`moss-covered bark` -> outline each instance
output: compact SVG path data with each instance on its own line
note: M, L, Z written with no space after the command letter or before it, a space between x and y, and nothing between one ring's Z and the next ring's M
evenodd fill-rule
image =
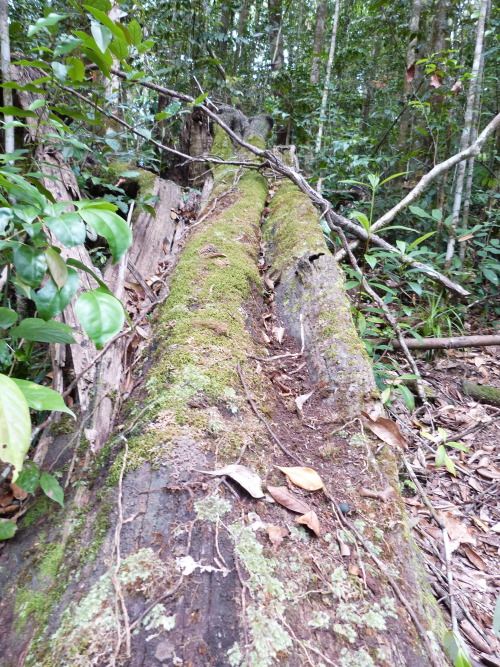
M23 664L39 667L109 665L122 638L119 663L131 667L166 665L235 665L258 667L334 664L343 667L398 665L425 667L431 663L415 629L387 581L347 530L341 528L326 496L321 491L300 496L318 513L322 532L319 538L295 522L295 516L278 504L252 498L238 485L221 486L202 472L240 461L273 487L285 484L278 466L294 465L270 438L248 404L236 370L239 361L250 395L283 443L307 465L316 469L335 498L349 504L355 525L399 582L436 645L442 628L429 621L428 600L422 597L412 544L405 532L402 504L398 494L383 507L357 493L358 486L397 486L397 471L392 453L384 453L381 465L374 458L371 442L357 428L333 436L331 407L313 397L300 415L273 384L276 372L288 383L295 377L294 393L321 389L322 383L312 374L294 372L301 361L291 357L272 372L247 356L265 355L259 334L265 307L257 263L261 246L259 223L267 195L267 181L259 174L221 165L216 171L211 215L193 233L172 276L170 296L154 319L155 337L144 385L128 406L119 432L127 437L127 457L119 434L88 470L82 470L78 488L64 509L33 509L4 552L0 579L3 631L0 642L5 667ZM273 212L265 234L285 272L293 265L323 248L311 222L312 214L291 190L283 189L272 202ZM116 565L117 484L124 469L122 497L124 519L120 540L121 564L112 583ZM278 222L281 198L294 200L293 219L303 220L303 228L288 230L298 248L286 247L289 212ZM130 656L126 656L123 613L114 584L118 583L132 627ZM267 533L267 526L281 527L287 538L273 549ZM308 347L325 325L313 323L310 309ZM219 135L218 155L231 150L229 144ZM365 363L360 343L352 339L354 353ZM283 313L292 321L294 317L283 299ZM304 245L302 235L311 233L311 243Z

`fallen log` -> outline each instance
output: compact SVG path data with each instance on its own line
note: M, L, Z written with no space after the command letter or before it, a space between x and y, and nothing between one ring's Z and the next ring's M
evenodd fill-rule
M476 336L467 336L443 338L404 339L408 349L426 350L435 349L453 349L465 347L482 347L500 345L500 335L478 335ZM397 349L401 347L397 340L388 341L391 346Z
M466 395L479 402L482 402L497 406L500 406L500 390L499 388L487 385L483 385L465 380L462 380L462 389Z

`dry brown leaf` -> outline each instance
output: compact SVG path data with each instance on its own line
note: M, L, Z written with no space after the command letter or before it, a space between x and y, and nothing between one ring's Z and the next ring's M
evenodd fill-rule
M476 468L476 472L487 479L500 479L500 470L491 464L488 468Z
M279 546L283 540L289 533L288 529L283 527L272 525L267 525L266 529L270 540L273 546L272 549L273 553L277 552Z
M324 485L320 477L316 471L307 467L283 467L277 466L288 478L292 483L299 487L309 491L313 491L318 490L324 487Z
M473 516L471 516L472 521L476 524L477 528L478 527L486 533L488 533L490 529L489 530L489 526L482 521L477 517Z
M337 540L339 545L340 553L341 557L346 557L350 556L351 552L350 548L349 547L341 538L339 534L339 532L337 532Z
M413 81L415 74L415 63L414 63L408 68L407 68L405 77L407 83L411 83Z
M307 514L311 509L307 503L290 492L288 488L283 486L279 487L268 486L267 490L274 500L288 509L294 512L302 514Z
M473 644L481 651L487 654L491 654L493 650L490 646L481 636L471 623L465 619L460 624L461 628Z
M304 403L311 397L314 392L314 391L309 392L309 393L299 396L295 398L295 403L297 407L297 411L301 414Z
M486 571L486 565L484 561L480 555L476 551L469 547L465 546L464 545L463 550L468 559L477 569L482 571Z
M430 81L430 85L434 88L438 89L437 88L441 87L442 83L442 76L436 72L434 72L431 76Z
M263 281L265 286L270 290L274 290L274 282L271 280L266 276L264 276Z
M348 573L351 575L361 577L362 575L362 573L359 567L355 565L351 565L348 569Z
M359 491L359 495L364 497L368 497L381 500L386 501L395 495L394 489L389 486L382 491L374 491L364 488Z
M13 482L11 482L10 485L12 491L15 499L19 500L23 500L27 498L29 494L23 489Z
M460 92L462 89L462 82L461 80L457 80L453 85L451 89L451 92L454 93Z
M461 544L476 544L476 539L473 534L471 529L465 524L450 513L448 512L444 512L439 515L444 524L450 539L454 542L458 542Z
M404 450L407 449L407 443L399 428L396 423L389 419L382 417L377 417L376 419L372 419L366 412L361 412L364 418L364 425L374 433L383 441L392 446L397 446Z
M245 466L237 464L232 464L213 471L197 471L205 474L215 476L227 475L241 486L254 498L261 498L265 496L262 490L262 481L259 475Z
M320 527L319 520L316 513L313 511L308 512L308 513L301 516L296 519L297 523L302 524L307 526L319 537L321 532Z

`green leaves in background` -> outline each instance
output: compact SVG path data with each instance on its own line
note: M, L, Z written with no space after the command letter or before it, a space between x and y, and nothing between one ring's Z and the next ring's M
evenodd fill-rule
M125 317L123 307L120 301L110 294L108 289L100 288L81 294L76 301L75 307L77 315L86 333L96 345L97 349L101 349L107 341L108 341L120 331L123 325Z
M46 387L33 382L19 379L12 379L22 392L30 408L40 411L43 410L50 410L67 413L76 419L74 413L65 405L63 397L58 392Z
M73 336L73 329L68 325L61 322L51 320L47 321L37 318L26 318L16 327L9 332L13 338L21 338L31 341L51 343L61 343L68 344L76 342Z
M30 446L31 424L28 404L21 390L13 380L4 374L0 374L0 460L5 463L9 463L14 466L13 481L15 481L23 465L24 458Z

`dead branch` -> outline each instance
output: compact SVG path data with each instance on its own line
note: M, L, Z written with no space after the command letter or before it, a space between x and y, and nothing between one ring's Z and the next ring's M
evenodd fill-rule
M500 345L500 335L479 335L477 336L469 336L441 338L405 339L405 343L408 349L426 350L435 349L453 349L465 347L482 347ZM395 340L385 341L396 349L401 347L399 341ZM376 341L379 343L383 341Z

